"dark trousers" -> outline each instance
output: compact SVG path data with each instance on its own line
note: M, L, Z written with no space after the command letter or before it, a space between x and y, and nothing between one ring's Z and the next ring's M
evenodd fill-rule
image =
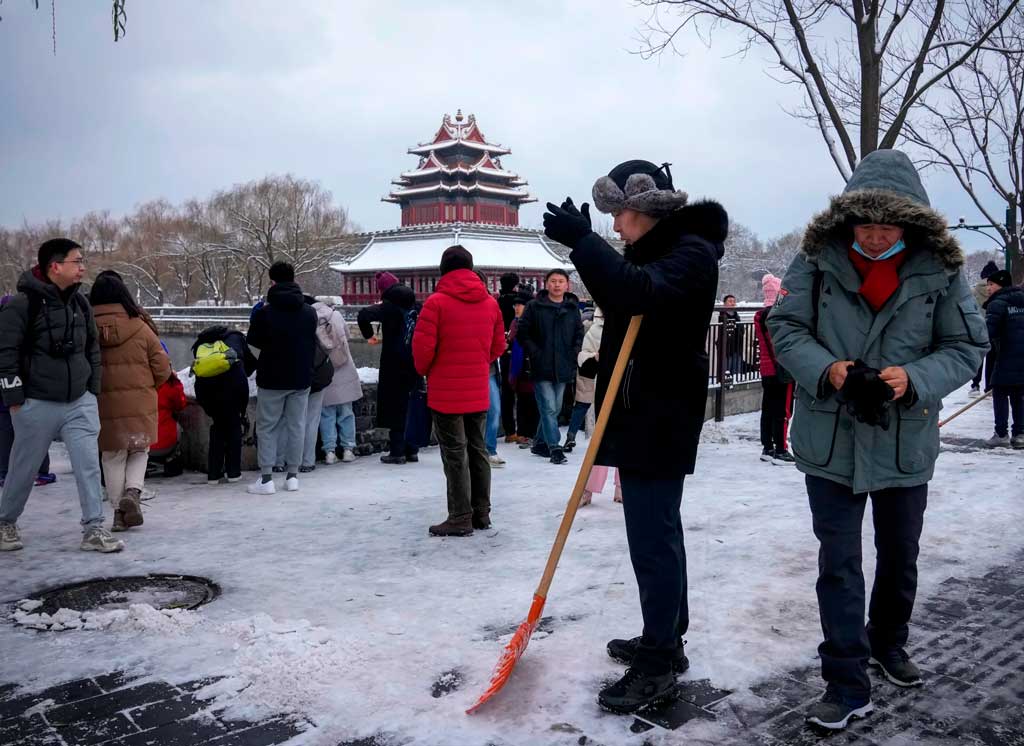
M760 421L760 434L762 446L770 451L788 451L787 440L787 430L789 414L791 385L776 380L762 379L763 394Z
M212 423L209 428L208 479L217 480L223 476L236 477L241 475L242 420L243 412L236 407L227 406L211 413Z
M463 414L447 414L433 411L434 422L447 483L448 519L453 520L462 520L473 514L486 517L490 511L490 485L491 473L485 441L486 412Z
M990 351L986 356L971 382L972 387L979 386L984 372L985 383L984 390L991 389L991 376L995 361L995 355Z
M521 436L532 437L538 428L539 418L539 412L537 406L535 397L533 393L520 393L516 394L516 406L517 428L516 433Z
M995 423L995 431L998 435L1005 436L1010 432L1015 436L1024 434L1024 386L997 386L993 389L993 407ZM1012 431L1008 429L1011 410L1013 422Z
M673 653L689 626L687 591L686 558L680 511L685 478L652 478L639 471L620 469L620 475L626 531L631 561L638 584L643 622L643 635L632 665L651 673L666 673L671 671Z
M417 455L419 449L407 443L405 438L406 426L399 428L391 428L389 431L389 454L392 456L403 456L405 457Z
M10 456L13 445L15 435L12 421L9 410L5 410L0 411L0 481L5 478L9 468ZM49 473L50 463L48 451L37 471L40 475Z
M502 427L505 435L522 434L527 435L534 432L535 427L522 433L517 430L516 411L515 403L516 399L515 392L509 382L510 355L503 355L499 360L500 375L501 409Z
M819 573L816 588L824 640L819 647L823 679L846 696L859 699L869 697L871 685L866 670L867 659L872 653L906 645L917 585L917 562L928 488L927 484L903 488L892 488L871 493L876 555L876 569L865 628L865 584L862 569L861 529L868 493L854 494L851 488L824 478L806 476L814 532L819 541Z

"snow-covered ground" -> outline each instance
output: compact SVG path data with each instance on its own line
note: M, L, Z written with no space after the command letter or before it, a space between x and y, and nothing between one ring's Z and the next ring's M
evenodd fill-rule
M122 669L175 682L210 675L228 676L201 693L248 719L284 711L302 713L317 725L295 742L330 745L384 731L410 744L577 744L580 735L556 724L570 724L603 744L716 742L716 724L691 722L673 733L632 735L628 720L601 712L594 701L599 684L623 670L605 656L606 639L640 633L639 607L618 504L611 501L612 485L579 513L544 610L556 620L550 633L537 632L504 691L472 717L463 712L485 687L510 631L525 617L582 456L577 450L567 467L556 467L517 448L501 444L508 466L492 474L493 528L462 539L430 538L426 526L445 517L444 481L437 449L424 450L419 464L389 468L371 457L302 475L300 492L261 497L245 494L245 483L208 487L200 474L149 483L158 494L146 504L146 526L125 534L127 550L107 556L77 550L79 509L68 464L58 445L53 450L58 483L35 491L20 524L26 549L0 555L0 601L28 600L39 589L93 577L165 572L207 576L223 586L221 598L195 612L159 613L144 605L95 613L77 631L41 632L11 623L0 624L0 679L33 687ZM812 663L820 635L814 589L817 554L800 473L758 461L757 413L707 424L697 472L686 484L683 514L687 538L692 624L687 636L692 678L705 678L743 698L757 680ZM920 595L925 598L948 576L978 574L1016 552L1024 509L1024 452L943 452L931 489L920 568ZM949 425L943 435L986 437L991 434L991 403L986 401ZM436 699L431 684L455 669L463 679L456 691ZM872 571L870 518L864 536L867 573ZM948 399L946 413L968 400L964 389Z

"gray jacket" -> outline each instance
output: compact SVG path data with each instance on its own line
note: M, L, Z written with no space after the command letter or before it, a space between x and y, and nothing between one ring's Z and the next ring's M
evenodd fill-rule
M972 378L989 346L985 321L960 270L964 261L961 249L946 229L946 221L929 206L927 195L908 157L897 151L878 151L863 159L843 194L832 199L830 208L814 218L806 230L801 254L794 259L783 281L783 289L767 321L779 361L797 382L791 442L799 470L852 487L856 493L923 484L931 479L939 449L938 421L942 398ZM893 404L892 421L888 431L855 421L840 404L828 378L828 370L835 361L859 359L876 369L902 365L910 380L909 394ZM852 240L851 226L856 222L901 225L909 254L899 272L900 287L877 314L858 292L862 281L848 255Z
M0 385L4 404L9 407L23 404L26 398L63 402L74 402L88 390L97 396L100 391L100 353L95 322L88 301L79 295L78 285L61 292L53 283L42 280L30 270L23 273L18 282L18 294L0 308ZM30 330L28 316L31 296L35 298L39 309Z

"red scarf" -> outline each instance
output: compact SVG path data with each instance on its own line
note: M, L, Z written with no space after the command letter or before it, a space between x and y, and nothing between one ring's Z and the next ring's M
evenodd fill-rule
M907 257L907 251L905 250L885 260L873 261L863 256L851 247L848 251L849 256L862 281L859 292L877 314L888 300L899 289L899 279L898 272Z

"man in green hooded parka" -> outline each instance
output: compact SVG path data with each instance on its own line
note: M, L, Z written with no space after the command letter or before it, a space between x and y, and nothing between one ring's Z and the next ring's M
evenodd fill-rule
M851 719L872 712L867 664L876 665L887 679L898 686L919 686L922 676L905 651L916 590L918 552L929 483L939 451L938 419L943 397L971 379L988 348L987 327L961 271L965 258L942 216L930 207L928 196L909 158L899 151L881 150L864 157L841 194L807 227L801 251L789 268L768 324L780 363L797 381L791 445L799 468L805 475L814 532L820 543L817 593L824 639L819 649L826 694L808 713L808 721L830 729L843 729ZM861 527L868 497L872 500L877 566L865 624L865 584L861 566Z

